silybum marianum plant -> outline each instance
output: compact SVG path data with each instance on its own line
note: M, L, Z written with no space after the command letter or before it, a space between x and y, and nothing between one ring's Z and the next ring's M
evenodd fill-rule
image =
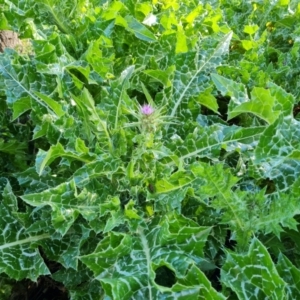
M42 276L48 276L64 285L73 299L297 299L300 293L297 281L299 260L298 230L299 158L299 123L297 113L297 82L293 79L298 69L299 45L297 38L299 5L294 1L240 3L237 7L225 1L141 1L48 1L12 1L3 2L1 29L12 29L19 32L21 39L31 39L31 48L25 54L7 48L0 58L0 104L2 108L0 146L1 157L0 236L0 272L7 288L0 291L7 296L9 292L9 279L20 280L26 278L35 281ZM48 261L57 262L55 270Z

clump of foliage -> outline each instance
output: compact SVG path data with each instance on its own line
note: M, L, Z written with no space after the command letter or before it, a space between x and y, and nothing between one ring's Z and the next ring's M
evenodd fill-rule
M1 29L13 29L24 39L30 39L32 44L27 54L8 49L0 55L0 156L0 272L5 283L0 293L9 294L8 278L19 280L26 278L34 281L47 274L67 287L71 299L296 299L300 297L299 270L300 248L298 230L300 171L299 80L299 51L300 5L294 0L258 1L162 1L12 0L1 4ZM48 261L55 261L60 266L54 271L49 269Z

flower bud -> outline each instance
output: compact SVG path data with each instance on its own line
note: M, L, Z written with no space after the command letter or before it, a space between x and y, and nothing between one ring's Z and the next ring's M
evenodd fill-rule
M144 104L141 108L141 113L144 115L150 115L154 112L154 108L150 105L148 104Z

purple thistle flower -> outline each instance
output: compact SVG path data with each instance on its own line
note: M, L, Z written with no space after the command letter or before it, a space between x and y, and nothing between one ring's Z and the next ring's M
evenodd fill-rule
M154 108L152 107L150 107L152 106L148 104L144 104L141 108L141 113L145 115L150 115L154 112Z

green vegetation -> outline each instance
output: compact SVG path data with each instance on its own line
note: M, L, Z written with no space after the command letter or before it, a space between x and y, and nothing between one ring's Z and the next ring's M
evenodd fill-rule
M7 48L0 58L0 298L8 299L13 283L26 278L36 282L41 276L48 275L65 286L71 299L112 299L116 300L137 299L252 299L300 299L300 236L298 232L300 183L300 104L300 5L297 0L216 1L170 0L135 1L57 0L0 0L1 14L0 29L14 29L27 43L22 52ZM54 271L49 265L49 260L59 266Z

